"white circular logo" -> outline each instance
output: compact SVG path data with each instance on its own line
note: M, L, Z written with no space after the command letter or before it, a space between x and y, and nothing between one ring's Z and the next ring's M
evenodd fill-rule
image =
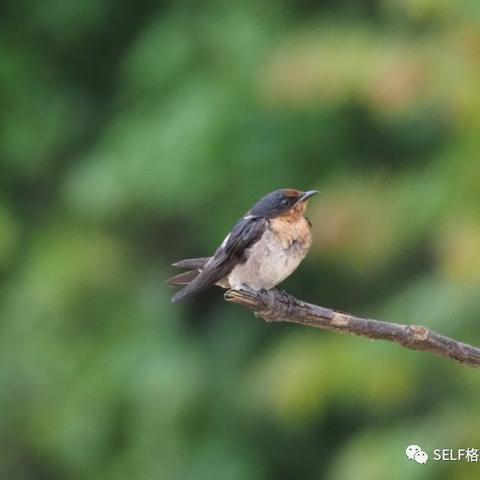
M409 460L413 460L418 463L421 464L426 464L428 460L428 454L422 450L420 446L411 444L407 447L405 451L406 455Z
M428 455L427 453L423 451L418 451L420 452L415 453L414 459L417 463L422 464L426 464L426 463L428 459Z
M406 449L406 455L408 459L413 460L415 456L416 453L422 451L421 449L422 448L417 445L409 445Z

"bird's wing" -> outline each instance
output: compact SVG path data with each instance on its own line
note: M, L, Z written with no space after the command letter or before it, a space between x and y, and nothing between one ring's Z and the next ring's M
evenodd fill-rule
M215 254L198 275L185 287L181 290L172 298L172 302L176 302L181 300L186 297L204 290L213 285L229 274L236 264L243 261L244 251L258 241L266 229L267 221L262 217L247 215L237 223L226 240L217 250Z
M265 231L267 224L266 218L251 215L247 215L236 224L223 247L223 255L230 259L241 259L246 249L250 247L257 242Z

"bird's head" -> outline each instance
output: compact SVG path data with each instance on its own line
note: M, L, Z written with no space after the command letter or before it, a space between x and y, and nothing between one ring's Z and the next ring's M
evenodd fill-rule
M254 207L250 210L250 214L255 215L262 216L266 218L274 218L282 216L288 219L297 219L304 214L309 199L318 192L314 190L304 192L299 190L291 189L279 189L268 194L257 202Z

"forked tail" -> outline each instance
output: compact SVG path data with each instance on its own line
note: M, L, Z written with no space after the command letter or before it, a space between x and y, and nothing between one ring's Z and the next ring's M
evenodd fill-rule
M186 269L190 269L190 270L177 275L167 279L167 284L174 286L181 286L188 285L199 274L201 269L210 258L211 257L198 257L200 258L184 259L172 264L174 267Z

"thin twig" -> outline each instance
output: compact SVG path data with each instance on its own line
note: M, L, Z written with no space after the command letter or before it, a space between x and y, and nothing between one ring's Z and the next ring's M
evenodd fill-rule
M299 300L287 293L275 289L270 291L236 290L228 290L225 294L225 299L230 302L246 306L268 322L291 322L313 327L362 336L372 339L381 339L397 343L406 348L427 351L440 356L451 359L472 367L480 368L480 349L439 334L425 327L392 323L359 317L322 307Z

